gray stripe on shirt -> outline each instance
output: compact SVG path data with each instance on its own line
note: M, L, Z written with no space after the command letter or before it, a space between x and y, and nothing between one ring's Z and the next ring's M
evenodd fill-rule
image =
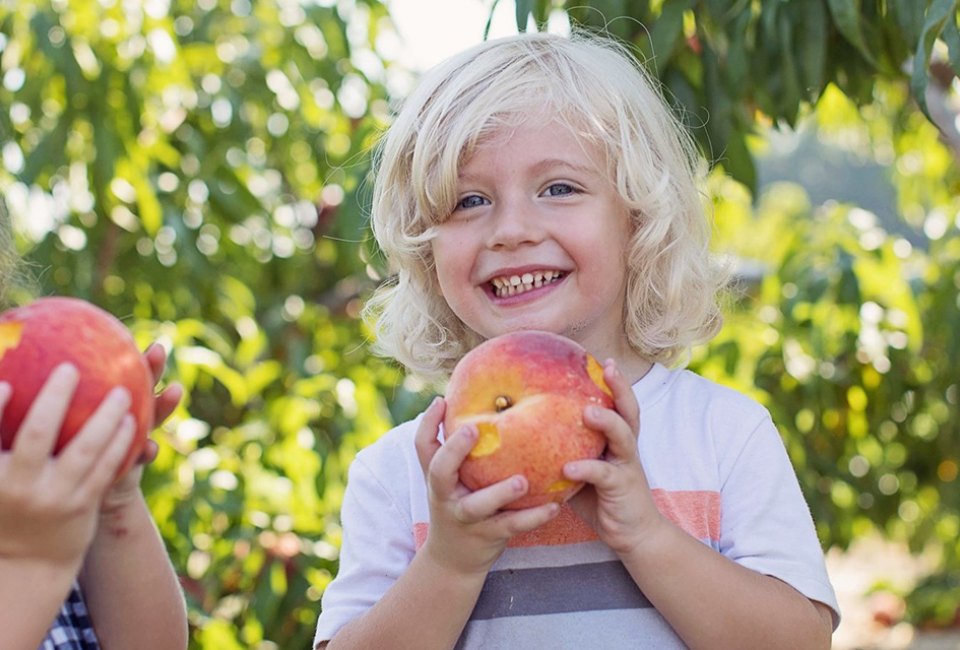
M619 561L604 562L557 567L504 570L489 573L470 620L482 620L506 617L598 610L651 608L651 604Z

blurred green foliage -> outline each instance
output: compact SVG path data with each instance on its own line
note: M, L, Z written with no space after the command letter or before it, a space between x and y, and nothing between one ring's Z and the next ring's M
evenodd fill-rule
M348 464L354 453L419 404L421 397L404 390L396 367L368 355L357 314L361 293L370 284L362 193L368 168L368 150L385 119L389 83L402 84L410 75L383 60L391 35L386 9L379 1L317 3L217 0L130 3L93 0L0 4L0 149L4 162L0 186L42 293L77 295L100 304L126 321L142 346L159 339L171 352L168 377L183 382L188 397L158 433L161 452L146 474L144 489L188 596L195 648L309 648L323 589L336 570L339 539L337 516Z
M836 89L828 90L804 128L815 130L826 145L860 148L871 156L891 154L890 177L900 199L901 233L887 232L874 214L856 206L832 202L811 206L803 189L791 184L770 185L755 198L720 172L712 177L719 250L763 268L762 274L745 280L738 300L729 306L726 327L710 345L696 353L692 366L701 373L750 393L768 406L781 429L825 545L842 547L878 528L890 538L908 542L914 551L936 548L944 573L960 570L960 492L957 488L960 463L960 346L960 177L951 154L936 129L907 102L905 89L883 85L870 109L860 111ZM896 119L910 119L911 125L899 133L889 125Z
M515 0L517 26L523 30L532 22L542 27L557 10L564 10L574 24L607 31L634 45L638 57L655 72L692 128L708 158L723 163L728 173L755 191L758 176L748 143L759 121L769 120L794 127L809 104L817 101L828 87L836 87L862 105L871 102L876 80L898 78L909 84L921 109L928 114L927 87L949 84L949 79L960 72L960 33L957 0L577 0ZM930 84L932 62L939 71L939 80Z
M390 362L370 356L358 314L361 301L378 276L365 222L370 146L388 119L388 102L410 84L411 74L391 61L396 42L385 5L376 0L214 0L125 3L114 0L41 1L0 4L0 191L15 220L19 247L32 263L41 293L84 296L125 319L142 345L159 339L171 352L168 377L185 383L188 398L156 434L162 451L143 479L148 501L188 593L193 648L308 648L322 592L337 568L338 513L347 467L357 450L424 406L429 396ZM843 546L875 526L918 547L936 543L946 570L960 566L958 371L960 367L960 195L955 157L909 96L917 81L892 64L935 27L953 47L947 23L933 25L902 1L850 15L848 2L813 3L836 13L818 19L825 41L805 43L802 3L664 0L650 3L578 3L570 17L602 15L643 44L642 33L656 40L658 69L693 117L704 106L712 117L699 133L726 155L710 180L719 251L741 262L741 292L728 306L728 324L718 338L691 359L696 370L753 395L774 411L826 544ZM763 129L783 120L890 170L903 231L889 232L863 208L835 203L811 205L802 189L785 183L754 191L754 159ZM818 84L784 87L785 51L761 61L783 31L812 50L801 55ZM556 9L564 3L518 3L518 11ZM930 13L944 2L918 3ZM905 19L913 29L896 36Z

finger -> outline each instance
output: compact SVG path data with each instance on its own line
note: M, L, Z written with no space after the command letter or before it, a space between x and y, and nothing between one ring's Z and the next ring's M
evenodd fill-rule
M459 499L454 508L454 516L462 523L472 523L491 517L510 503L523 496L529 490L529 483L523 475L516 475L470 493Z
M109 434L105 445L92 456L91 462L83 463L86 469L85 473L78 478L78 491L85 499L89 499L91 494L101 498L110 486L117 480L117 473L122 465L134 437L136 428L136 420L129 414L125 414Z
M538 506L518 510L504 511L496 516L496 523L503 531L504 536L510 537L536 529L548 522L560 513L560 505L552 502Z
M146 442L143 452L141 453L140 460L141 464L150 464L155 460L159 452L159 445L155 440L149 439Z
M565 478L575 481L581 481L594 486L600 490L609 490L614 487L615 479L615 466L609 462L591 459L569 462L563 468Z
M182 385L178 383L172 383L156 396L155 403L154 423L156 427L164 422L173 412L179 404L183 396L184 392Z
M428 480L431 486L441 495L451 495L459 484L459 469L465 459L476 444L479 436L475 426L471 425L465 425L456 431L452 436L448 436L442 445L435 453L428 469Z
M613 393L615 408L627 423L635 437L639 432L639 405L631 386L613 359L608 359L604 365L604 378Z
M79 381L79 371L71 364L60 364L51 373L31 405L20 427L13 445L13 451L20 461L33 466L45 462L52 453L71 400Z
M65 448L61 455L61 469L65 474L80 477L87 475L92 467L99 464L100 459L115 442L115 437L118 430L129 415L128 411L131 401L130 393L124 388L118 387L111 390L95 411Z
M165 348L161 345L157 343L152 343L143 354L149 366L155 386L160 380L164 372L167 355Z
M636 434L618 412L596 406L588 406L584 409L583 420L588 427L603 432L607 439L607 447L603 456L605 460L610 461L616 459L631 459L637 457L637 441Z
M137 464L145 465L149 464L155 460L159 451L159 445L155 440L147 439L143 450L137 459Z
M445 401L439 396L433 400L424 413L415 435L415 444L422 471L426 475L433 457L442 444L438 441L439 428L444 416L445 408Z
M12 394L12 386L7 382L0 382L0 422L2 422L3 414L5 408Z

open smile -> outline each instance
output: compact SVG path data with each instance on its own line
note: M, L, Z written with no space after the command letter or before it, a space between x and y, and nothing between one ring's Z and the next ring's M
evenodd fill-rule
M490 281L495 296L499 298L514 296L557 282L566 274L556 270L543 270L508 276L496 277Z

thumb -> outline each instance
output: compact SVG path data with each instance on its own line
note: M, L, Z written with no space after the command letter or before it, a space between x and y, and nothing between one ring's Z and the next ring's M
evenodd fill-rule
M425 476L432 459L441 445L439 438L439 428L443 420L445 409L445 402L439 395L431 403L424 413L419 424L415 437L415 443L418 457L422 470Z

